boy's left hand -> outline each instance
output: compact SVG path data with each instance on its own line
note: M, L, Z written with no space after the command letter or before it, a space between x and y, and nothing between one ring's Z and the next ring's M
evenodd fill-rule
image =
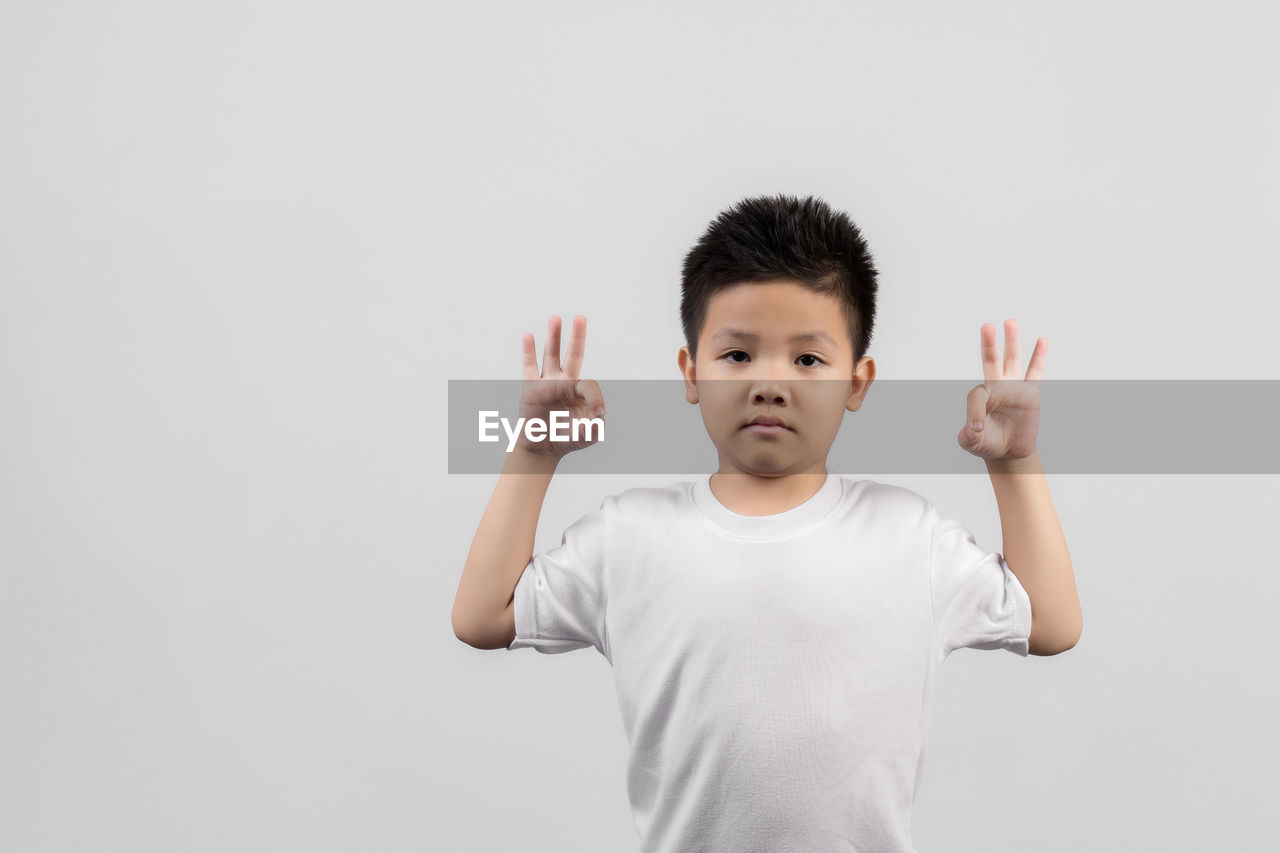
M1002 363L998 358L996 327L985 323L980 330L980 345L984 383L973 388L967 398L967 422L956 437L962 448L983 459L1010 461L1031 456L1035 452L1041 399L1041 382L1047 346L1047 338L1038 338L1024 380L1019 380L1020 363L1016 320L1010 319L1005 322L1005 356Z

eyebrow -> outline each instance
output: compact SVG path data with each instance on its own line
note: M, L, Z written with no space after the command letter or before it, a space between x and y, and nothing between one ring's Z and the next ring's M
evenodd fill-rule
M754 333L734 328L725 328L713 336L712 340L727 339L742 339L750 341L758 340L759 336ZM824 342L834 347L836 343L831 337L821 330L815 330L794 335L789 339L793 342L804 341L817 341Z

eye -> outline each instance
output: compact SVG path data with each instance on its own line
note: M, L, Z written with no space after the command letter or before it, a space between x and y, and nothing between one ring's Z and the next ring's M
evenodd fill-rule
M806 363L802 366L809 367L816 367L825 363L822 359L813 354L803 354L797 358L797 362L801 359L813 359L817 364ZM731 357L741 355L749 358L745 352L741 350L733 350L720 357L723 358L728 358L734 363L742 364L745 361Z

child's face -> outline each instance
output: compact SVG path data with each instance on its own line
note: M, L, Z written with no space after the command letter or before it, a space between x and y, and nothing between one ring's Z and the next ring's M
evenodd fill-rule
M856 411L875 376L874 359L865 356L854 366L852 346L839 302L832 296L816 293L790 280L741 284L715 292L709 301L706 319L698 341L698 358L694 364L687 346L681 347L678 360L686 385L686 400L699 406L708 433L719 452L721 472L751 473L762 476L824 472L827 454L847 411ZM758 414L780 418L789 429L767 432L746 427ZM806 333L817 333L817 339L791 339ZM733 334L730 330L750 333L754 338Z

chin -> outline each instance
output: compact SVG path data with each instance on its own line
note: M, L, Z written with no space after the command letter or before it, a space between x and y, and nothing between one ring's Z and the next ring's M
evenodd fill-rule
M784 472L795 465L795 460L783 458L778 456L753 456L745 459L735 459L737 466L744 471L764 475L776 474Z

